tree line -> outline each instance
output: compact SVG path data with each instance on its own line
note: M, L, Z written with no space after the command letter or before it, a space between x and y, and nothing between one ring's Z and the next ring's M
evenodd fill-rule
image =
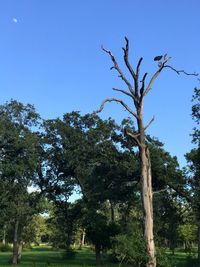
M94 246L97 264L101 264L101 254L103 250L112 248L113 254L117 260L137 265L146 263L148 257L143 234L144 229L141 203L140 162L135 142L128 135L124 135L124 128L134 132L135 127L130 118L124 119L119 126L113 119L103 120L95 114L82 115L78 112L65 113L62 119L42 120L31 104L25 105L15 100L12 100L0 106L0 131L1 145L0 178L1 238L3 243L13 243L13 250L12 263L17 264L20 260L22 252L22 246L35 240L31 234L32 224L37 221L38 214L47 213L46 224L52 233L46 235L46 240L55 246L65 248L69 254L73 244L85 236L86 240ZM193 244L197 244L198 238L197 232L199 228L199 147L192 149L186 156L189 165L184 169L180 169L176 157L172 157L164 148L162 143L158 139L147 135L146 140L151 155L152 175L152 185L154 197L154 233L158 247L169 247L173 252L177 246L183 245L189 250ZM70 203L69 198L75 190L80 192L80 199ZM197 121L199 117L199 104L193 104L193 116ZM194 130L194 142L199 142L198 128ZM199 97L199 90L195 90L195 98Z

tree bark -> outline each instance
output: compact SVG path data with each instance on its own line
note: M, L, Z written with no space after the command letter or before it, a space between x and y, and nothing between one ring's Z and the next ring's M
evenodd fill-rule
M144 232L147 252L149 259L146 265L148 267L156 267L155 246L154 242L153 225L153 202L152 183L151 166L150 155L148 147L144 145L143 144L140 148L141 168L141 173L142 201L143 205L144 223Z
M85 242L85 238L86 234L85 229L83 229L82 233L81 246L84 246Z
M96 261L96 265L102 265L101 250L100 246L96 245L95 244L95 249Z
M15 222L14 229L14 233L13 248L12 263L13 265L17 265L18 261L18 251L19 247L18 242L18 234L19 222L19 218L17 218Z
M22 250L23 244L21 241L18 246L18 250L17 263L20 263L22 255Z
M81 248L83 247L85 243L85 239L86 233L84 228L81 233L81 234L80 242L79 249L83 249Z
M152 178L151 165L150 152L145 140L145 128L143 122L143 103L141 100L140 105L136 104L137 110L138 120L137 120L139 136L139 150L141 165L141 193L143 208L144 233L144 235L146 243L146 251L149 259L146 264L146 267L156 267L156 258L154 238L153 227L154 222L153 219L153 199Z

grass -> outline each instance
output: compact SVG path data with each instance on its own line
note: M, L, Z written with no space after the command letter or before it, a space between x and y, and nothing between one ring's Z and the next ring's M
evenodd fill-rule
M95 266L95 256L93 251L89 248L84 248L81 250L76 250L75 258L71 259L67 259L64 251L60 250L54 250L50 247L34 247L33 249L24 251L22 255L22 262L17 266L22 267L49 267L47 266L54 267L90 267ZM181 251L177 251L173 257L169 251L168 254L172 260L173 266L178 267L197 267L196 259L196 255L194 253L189 255ZM0 267L10 266L9 261L11 257L11 252L0 252ZM104 266L114 267L118 267L118 264L110 262L108 257L104 256Z
M186 253L182 250L176 250L176 251L175 255L173 255L169 252L167 253L170 258L172 263L173 263L173 266L178 267L199 267L197 260L197 257L196 250L190 254Z
M35 247L35 248L23 252L22 257L21 263L16 266L23 267L48 267L46 266L54 267L62 267L66 266L77 267L84 266L95 266L95 257L94 252L90 250L92 249L86 248L81 249L83 250L76 250L75 258L71 259L66 259L66 254L61 250L53 250L52 248L48 247ZM9 266L11 265L8 263L11 256L11 252L2 252L4 253L0 253L0 267L4 267ZM111 263L109 262L107 257L104 257L104 263L105 266L116 267L119 265L117 264Z
M198 267L198 265L197 261L195 257L190 255L186 255L185 253L178 253L172 258L174 258L175 266L178 267Z

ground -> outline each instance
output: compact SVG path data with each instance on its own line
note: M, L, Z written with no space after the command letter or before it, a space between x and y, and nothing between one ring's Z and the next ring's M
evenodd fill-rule
M95 256L93 251L89 248L85 248L81 250L76 250L76 254L74 259L66 259L64 251L60 250L54 250L49 247L35 247L30 250L24 251L21 263L17 266L22 267L45 267L49 266L54 267L62 267L69 266L76 267L85 266L83 267L91 266L95 266ZM178 251L173 257L173 261L176 267L196 267L194 258L195 254L189 255L183 252ZM0 267L9 266L8 262L11 255L12 254L8 252L0 253ZM108 257L104 257L104 266L114 267L118 267L119 265L110 261Z

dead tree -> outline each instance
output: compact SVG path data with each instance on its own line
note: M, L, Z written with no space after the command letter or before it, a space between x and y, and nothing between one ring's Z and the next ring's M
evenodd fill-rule
M103 47L102 48L110 57L113 63L112 69L116 70L118 72L119 76L127 86L128 90L125 90L117 88L113 88L114 91L118 91L132 99L134 110L122 100L118 98L108 98L103 101L101 105L99 110L95 111L95 113L101 112L107 102L116 102L121 104L130 114L137 122L137 132L132 132L126 129L125 134L129 136L134 140L137 145L139 149L139 153L141 164L141 195L143 210L144 229L144 233L146 244L146 248L147 254L149 259L146 265L148 267L156 267L156 258L154 238L153 229L153 195L152 186L151 163L149 148L145 139L145 130L150 126L154 119L154 116L147 125L144 125L143 108L145 98L149 92L154 82L161 72L165 69L170 69L174 71L178 74L183 73L187 75L198 75L188 73L183 70L177 70L171 66L167 64L170 59L167 55L154 57L154 61L158 61L158 67L157 71L153 74L147 82L147 78L148 74L147 71L140 79L140 69L143 58L141 57L138 62L135 71L132 67L129 60L129 41L125 36L125 47L121 49L123 49L124 57L124 61L127 68L131 76L132 82L126 77L119 66L119 65L111 51L108 50Z

